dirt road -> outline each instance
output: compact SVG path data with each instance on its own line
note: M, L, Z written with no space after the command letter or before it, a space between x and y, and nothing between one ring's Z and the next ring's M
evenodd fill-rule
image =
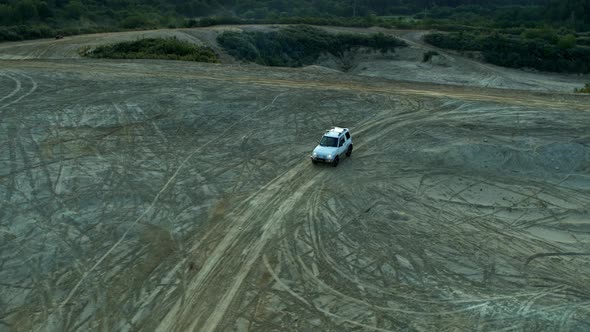
M590 329L590 98L579 95L394 81L376 77L230 64L214 65L156 61L49 60L41 58L0 62L0 331L80 331L85 330L150 331L340 331L345 330L390 331L524 330L577 331ZM336 124L352 128L355 149L351 158L344 159L337 168L310 165L308 156L324 129Z

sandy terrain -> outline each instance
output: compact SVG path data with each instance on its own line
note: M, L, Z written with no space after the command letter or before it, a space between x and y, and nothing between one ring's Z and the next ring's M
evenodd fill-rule
M176 35L205 44L213 43L217 28L98 35L0 45L0 115L0 331L508 331L581 331L590 329L590 97L556 92L575 83L574 78L533 73L536 79L491 66L500 78L488 84L442 84L436 76L430 82L409 82L411 78L338 72L320 67L292 69L236 64L224 54L223 65L154 61L77 60L78 47L134 38L141 34ZM324 130L334 125L351 127L355 147L352 157L344 159L337 168L312 165L307 157ZM427 81L419 55L414 67L376 56L367 60L401 69ZM488 66L445 53L452 62ZM470 73L454 66L453 71L468 77ZM415 36L406 37L419 49Z

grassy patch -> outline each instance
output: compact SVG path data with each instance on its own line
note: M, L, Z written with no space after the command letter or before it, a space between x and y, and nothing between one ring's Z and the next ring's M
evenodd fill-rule
M134 41L124 42L108 45L100 46L93 50L81 50L81 55L96 58L127 59L155 59L176 60L206 62L214 63L218 62L218 58L213 50L207 47L198 46L191 43L179 40L175 38L147 38Z
M273 32L243 32L227 31L218 36L217 41L229 54L240 60L268 66L280 66L297 67L313 64L321 54L327 53L339 57L343 56L344 52L364 47L372 50L384 52L392 51L396 48L406 46L406 43L396 38L380 34L367 35L353 34L331 34L320 29L308 26L293 26Z

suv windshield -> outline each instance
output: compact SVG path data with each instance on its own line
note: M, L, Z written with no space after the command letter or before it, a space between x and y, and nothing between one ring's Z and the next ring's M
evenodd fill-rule
M320 142L320 146L333 147L337 147L338 139L334 137L323 136L322 140Z

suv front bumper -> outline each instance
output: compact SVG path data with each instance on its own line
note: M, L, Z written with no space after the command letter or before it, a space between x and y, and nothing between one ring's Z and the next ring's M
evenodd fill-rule
M311 162L324 163L333 163L334 161L334 159L329 159L320 157L316 157L312 156L309 158L313 161Z

